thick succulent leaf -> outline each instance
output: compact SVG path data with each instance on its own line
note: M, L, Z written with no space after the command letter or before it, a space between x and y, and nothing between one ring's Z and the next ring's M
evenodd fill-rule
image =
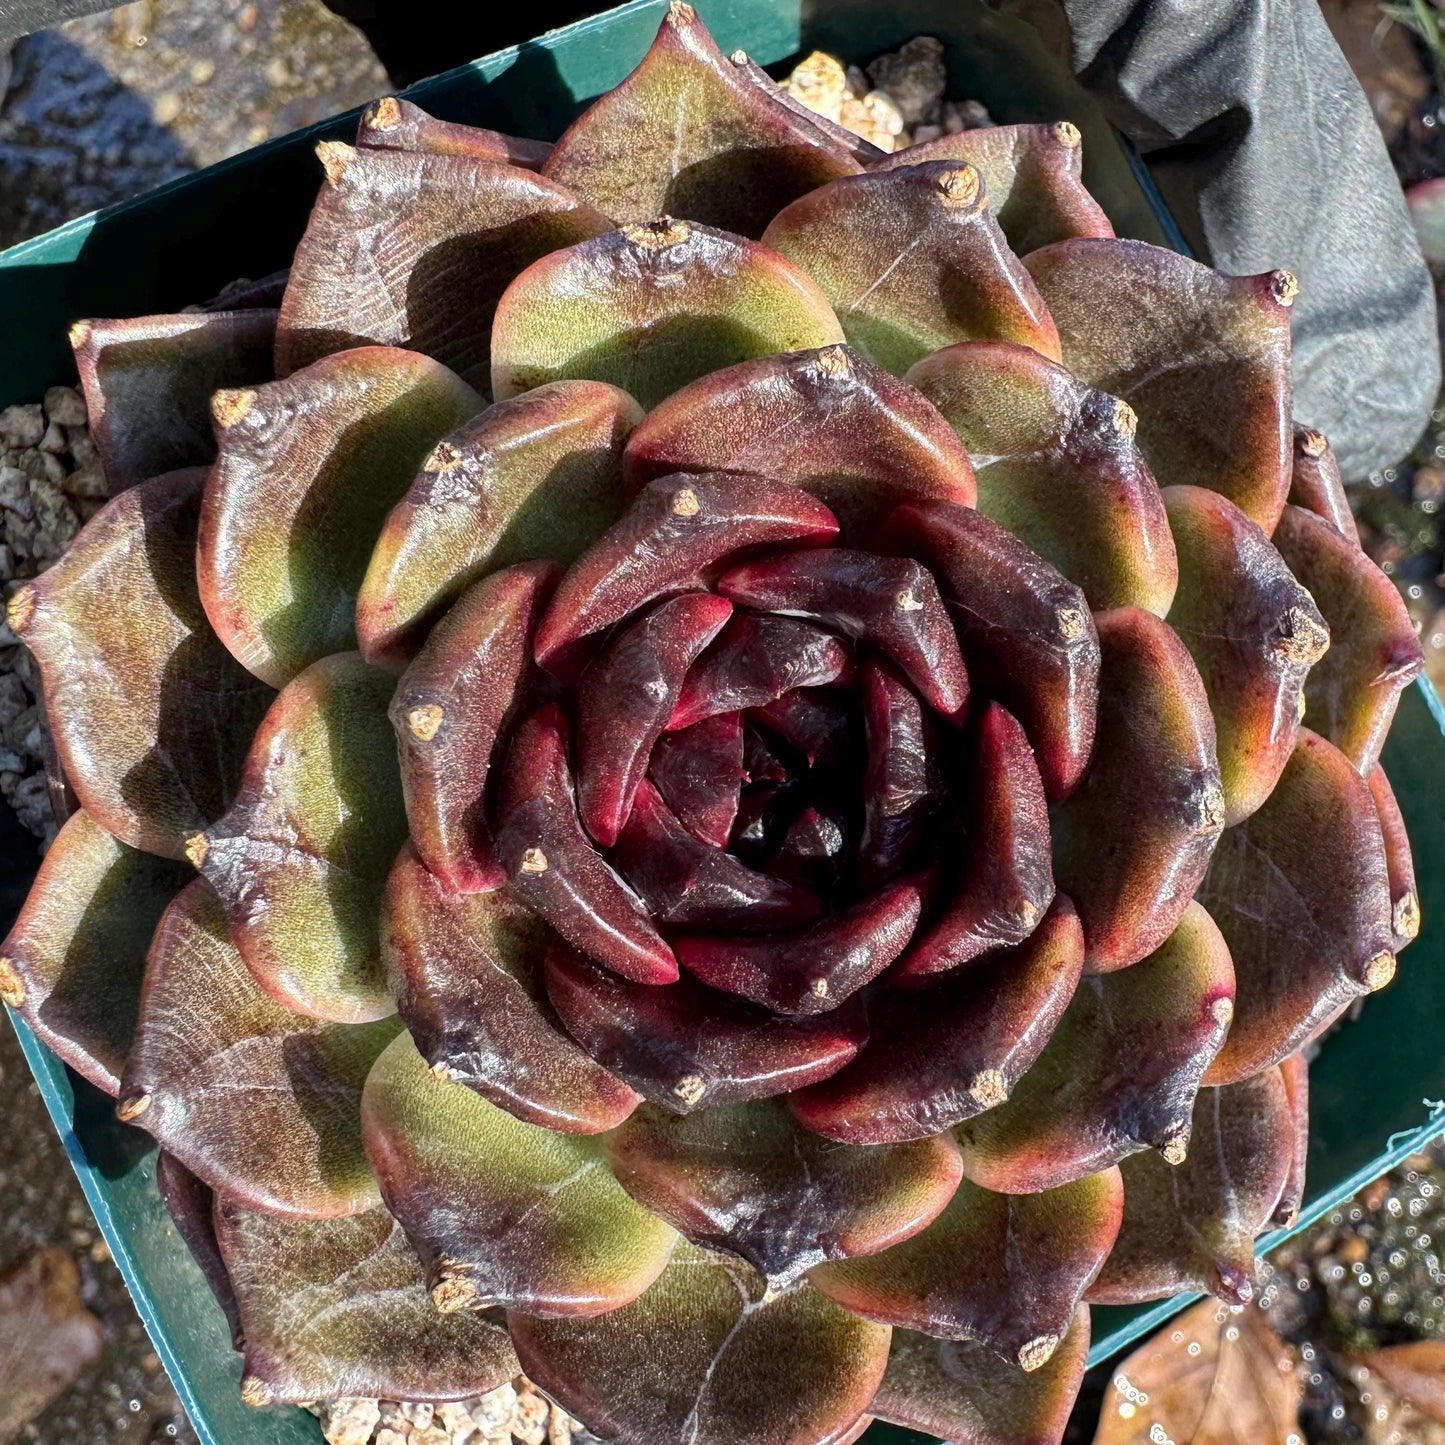
M242 1396L250 1405L359 1398L442 1400L468 1398L492 1390L516 1374L516 1359L503 1326L478 1314L442 1315L428 1298L421 1265L400 1226L381 1206L347 1219L317 1220L284 1219L246 1209L231 1200L217 1201L216 1224L220 1246L236 1290L246 1342Z
M968 677L952 624L931 574L912 559L882 557L841 548L818 548L746 562L729 570L718 582L718 590L736 603L768 611L813 618L877 648L897 663L930 706L953 721L961 718L968 699Z
M438 616L475 580L516 563L545 558L566 566L615 521L622 507L619 449L642 413L627 394L599 382L558 382L492 406L453 431L428 454L405 496L391 511L370 560L357 600L356 627L362 653L373 663L400 664L413 654Z
M1185 1158L1194 1099L1204 1072L1222 1045L1231 1020L1234 980L1225 939L1203 908L1191 902L1171 936L1147 958L1126 969L1084 979L1040 1056L1006 1101L958 1127L966 1175L981 1186L1008 1194L1050 1189L1105 1168L1147 1147L1158 1148L1171 1163Z
M1327 439L1323 434L1296 423L1293 430L1293 461L1288 503L1314 513L1328 522L1347 540L1359 544L1359 534L1342 479L1337 459Z
M686 830L649 782L642 780L632 810L610 859L657 919L675 927L765 933L802 926L815 920L823 910L822 901L793 882L751 869L720 846L701 842Z
M870 165L870 171L886 170L938 161L969 164L979 172L987 202L1011 249L1019 255L1076 236L1111 237L1115 234L1106 214L1083 186L1081 133L1071 122L976 127L901 149Z
M1047 1363L1066 1334L1084 1292L1095 1279L1118 1234L1126 1197L1118 1168L1110 1168L1057 1188L1029 1195L998 1195L964 1180L941 1215L921 1233L872 1257L823 1264L809 1274L813 1285L852 1312L902 1328L950 1340L970 1339L987 1346L1022 1371L1033 1372Z
M936 722L921 698L892 665L873 655L865 660L862 672L867 759L863 782L864 817L857 862L860 884L872 888L915 861L930 832L945 785Z
M641 222L668 213L755 238L782 206L825 182L860 170L849 149L806 114L784 104L746 72L746 60L724 58L690 5L672 3L649 50L634 72L599 98L561 135L543 172L576 191L618 222Z
M631 811L638 785L642 782L653 746L669 723L691 665L720 632L732 613L731 603L711 593L688 593L657 604L615 634L583 673L576 694L577 738L577 795L579 816L590 835L605 848L615 843Z
M362 347L317 361L305 370L260 388L216 393L212 407L221 454L207 482L197 556L201 596L212 623L231 652L256 675L279 687L321 656L355 646L355 602L377 534L433 443L482 406L478 394L442 365L422 355L389 347Z
M1210 1292L1232 1305L1243 1305L1254 1297L1254 1238L1268 1223L1288 1176L1294 1147L1294 1123L1280 1070L1275 1068L1232 1085L1201 1089L1194 1107L1189 1156L1176 1168L1149 1151L1123 1161L1123 1221L1116 1245L1089 1293L1091 1302L1125 1304L1164 1298L1183 1292Z
M209 464L217 452L211 426L210 398L217 389L249 386L270 380L274 376L272 356L278 312L270 309L247 309L108 320L79 320L69 332L86 404L88 424L112 495L138 483L178 469Z
M83 810L71 815L50 847L16 921L0 949L0 996L63 1061L107 1094L117 1094L120 1075L133 1040L147 949L161 914L191 874L185 864L140 852L113 838Z
M1286 1057L1278 1066L1285 1089L1290 1117L1291 1138L1289 1167L1283 1187L1268 1222L1277 1227L1291 1227L1297 1222L1304 1195L1309 1144L1309 1067L1305 1051L1301 1049Z
M858 777L855 769L864 761L863 726L854 697L846 686L852 679L852 672L844 672L838 688L806 687L789 690L776 700L749 710L748 717L779 737L800 756L809 768L818 769L820 774L845 772L852 778ZM892 666L875 657L869 660L881 667Z
M551 152L550 143L509 136L492 130L440 120L413 103L396 96L386 96L374 102L364 110L358 128L357 145L364 148L426 152L431 154L458 155L537 170Z
M492 337L492 389L499 400L563 378L588 378L621 386L648 410L696 378L756 357L826 346L845 338L822 290L802 271L771 249L728 233L664 216L630 225L541 258L516 277L498 302Z
M821 499L837 517L845 545L867 546L893 506L909 500L942 499L971 507L976 495L972 464L952 427L919 393L843 345L753 360L701 378L660 403L630 436L624 456L624 475L633 488L677 471L732 470L788 482Z
M1076 991L1083 963L1083 933L1071 904L1061 895L1026 943L980 960L970 968L925 988L901 988L881 992L869 1001L873 1041L855 1062L821 1083L794 1093L788 1102L807 1128L843 1144L881 1144L932 1137L1003 1101L1038 1058Z
M574 671L580 644L658 597L699 586L725 558L746 547L823 544L837 535L837 521L827 508L798 488L764 479L716 472L657 479L642 490L623 517L569 568L539 629L535 650L538 662L558 674Z
M231 940L224 912L208 884L197 878L182 891L160 920L150 951L135 1042L122 1075L118 1115L144 1128L210 1187L248 1205L282 1214L328 1217L366 1210L378 1202L377 1187L363 1151L360 1126L360 1094L371 1064L400 1028L394 1019L352 1026L327 1023L286 1010L257 985Z
M1238 980L1235 1015L1227 1042L1206 1078L1210 1084L1235 1082L1267 1068L1298 1048L1351 999L1388 983L1395 969L1391 900L1386 853L1379 818L1369 787L1337 748L1307 728L1301 728L1294 751L1269 799L1248 820L1225 831L1199 893L1229 944Z
M1059 887L1073 898L1085 926L1087 972L1104 972L1133 964L1167 939L1199 886L1224 825L1225 809L1211 713L1203 682L1182 641L1168 626L1144 610L1131 607L1096 615L1101 661L1097 735L1091 762L1079 789L1053 811L1054 871Z
M1134 441L1135 415L1126 404L1086 386L1067 371L1026 346L992 342L966 342L929 356L906 376L947 418L975 461L978 510L1011 533L1082 589L1094 611L1132 603L1162 616L1168 612L1177 582L1176 557L1159 488Z
M1378 759L1401 693L1423 667L1423 651L1398 588L1357 545L1316 514L1292 505L1285 508L1273 541L1297 578L1307 588L1329 628L1334 644L1311 672L1305 687L1306 715L1312 728L1341 748L1362 774L1368 774Z
M1163 493L1179 560L1179 584L1168 621L1189 650L1203 682L1215 724L1226 825L1236 824L1260 806L1272 791L1293 749L1307 673L1330 646L1330 632L1313 600L1257 525L1229 499L1206 488L1176 485Z
M378 1058L367 1081L362 1103L362 1133L387 1206L406 1230L423 1261L434 1300L444 1312L502 1306L541 1316L600 1315L637 1298L664 1269L676 1241L674 1230L630 1199L610 1173L601 1141L524 1122L463 1085L437 1077L404 1033Z
M1020 944L1034 931L1055 897L1048 811L1040 772L1022 726L1004 707L990 702L981 717L969 783L961 873L945 886L943 903L935 918L919 933L897 971L898 979L914 979L958 967L991 950Z
M1298 285L1293 275L1281 270L1245 277L1223 275L1177 252L1138 241L1084 238L1061 241L1029 254L1025 263L1059 327L1065 365L1089 385L1123 399L1138 414L1138 444L1160 484L1209 486L1236 502L1269 536L1274 529L1290 485L1291 441L1290 307Z
M690 671L680 689L668 725L670 729L683 729L712 717L763 708L797 689L817 687L840 680L852 666L851 650L841 638L824 628L787 617L738 612L717 640Z
M710 987L743 996L775 1012L792 1015L816 1014L834 1009L887 968L905 950L921 916L928 890L928 878L913 875L888 884L846 909L799 932L755 935L684 934L673 938L673 949L682 966Z
M852 1316L807 1286L773 1296L760 1276L740 1261L715 1256L684 1242L654 1286L635 1303L590 1321L540 1320L509 1313L508 1322L523 1371L594 1434L633 1445L738 1445L814 1445L845 1433L863 1412L883 1376L888 1351L889 1329Z
M495 860L485 813L492 756L506 719L539 681L531 656L531 640L541 611L556 584L557 568L547 562L520 563L476 582L447 613L403 675L391 699L389 713L394 729L411 840L429 869L453 889L468 892L501 886L506 876Z
M220 1251L215 1222L215 1192L170 1154L160 1149L155 1160L155 1184L170 1219L207 1283L228 1324L233 1350L239 1353L245 1347L237 1298Z
M966 1445L1060 1445L1086 1367L1090 1333L1088 1308L1079 1307L1062 1342L1045 1365L1029 1373L1003 1361L988 1347L965 1340L942 1340L904 1329L893 1330L888 1366L882 1384L868 1408L874 1417Z
M393 681L349 652L313 664L281 692L256 733L232 810L187 844L188 855L219 895L238 948L260 985L290 1009L342 1023L382 1018L394 1011L379 953L378 917L381 888L407 830L392 728L386 714Z
M641 1205L661 1216L697 1245L739 1255L766 1277L775 1289L795 1283L806 1270L822 1262L876 1254L927 1228L949 1201L961 1178L957 1147L949 1136L876 1148L840 1148L800 1128L779 1102L768 1100L711 1108L682 1118L654 1106L645 1106L607 1140L607 1157L620 1183Z
M505 288L526 266L551 252L604 232L611 222L565 188L519 167L464 154L363 147L325 140L316 148L326 176L293 259L276 334L276 372L283 377L329 354L368 344L402 347L428 354L484 390L488 382L493 318Z
M550 703L531 715L515 733L508 757L501 800L496 852L512 895L586 955L622 976L650 985L666 984L678 978L677 961L655 928L642 901L600 855L587 836L578 817L572 775L567 758L567 723L559 707Z
M382 950L393 994L416 1047L438 1076L462 1083L529 1124L570 1133L599 1133L615 1127L636 1107L640 1097L590 1059L564 1031L546 995L541 973L542 961L553 934L530 913L499 891L463 895L450 890L407 848L392 869L383 899L381 926Z
M1076 787L1092 752L1096 722L1099 667L1099 640L1083 592L1011 533L971 508L943 502L904 505L893 513L876 543L880 550L912 556L930 570L949 609L973 680L984 694L1001 702L1022 724L1032 747L1048 799L1058 801Z
M1026 345L1056 361L1060 358L1059 335L1029 273L1010 249L990 209L978 171L968 165L943 160L836 180L791 203L774 218L762 236L765 243L811 276L831 304L851 347L897 377L935 350L964 340L989 339Z
M195 548L205 472L190 468L134 486L97 513L56 564L13 594L7 611L10 625L29 647L40 667L49 729L65 777L93 820L134 848L180 859L188 836L222 814L232 802L250 737L274 695L237 663L212 633L195 586Z
M746 775L743 768L743 723L736 713L717 716L661 737L653 748L648 775L671 811L697 840L721 848L727 846L738 809L741 785Z
M856 1056L868 1037L864 1011L854 1004L811 1018L785 1019L756 1010L727 995L715 992L685 976L669 986L638 985L590 966L572 950L554 946L545 959L545 979L550 998L568 1030L598 1062L652 1102L682 1115L696 1109L785 1094L833 1074Z
M1421 919L1411 846L1395 794L1381 765L1376 764L1367 779L1378 814L1384 843L1392 912L1393 947L1397 953L1418 935Z

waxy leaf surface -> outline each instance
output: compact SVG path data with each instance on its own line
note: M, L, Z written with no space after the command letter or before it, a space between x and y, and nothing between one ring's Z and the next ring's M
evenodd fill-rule
M209 403L216 389L259 384L274 377L272 354L278 312L263 308L250 310L198 312L117 320L85 320L73 325L70 336L86 404L87 421L111 494L174 470L209 464L216 454Z
M358 128L357 145L361 147L464 156L537 170L550 152L550 143L509 136L492 130L440 120L413 103L396 96L386 96L364 109Z
M65 776L91 818L122 841L145 851L181 859L187 836L224 813L232 801L250 738L274 694L236 663L211 630L195 586L195 547L205 473L194 468L159 477L132 488L99 511L64 555L42 576L22 586L10 600L9 622L39 662L51 735Z
M1281 1071L1276 1068L1235 1084L1201 1089L1195 1104L1189 1154L1182 1164L1173 1167L1151 1151L1123 1161L1123 1223L1114 1249L1089 1293L1091 1302L1125 1304L1169 1297L1180 1292L1209 1292L1232 1305L1243 1305L1254 1297L1254 1238L1268 1223L1286 1182L1293 1156L1294 1124Z
M1387 983L1394 973L1392 911L1386 855L1378 814L1368 786L1338 749L1308 728L1300 728L1295 748L1271 797L1244 822L1225 831L1199 894L1228 942L1238 981L1235 1015L1226 1045L1207 1076L1209 1084L1233 1082L1259 1072L1293 1052L1349 1000Z
M721 848L727 846L738 809L741 784L745 776L743 765L743 724L738 714L724 714L660 737L650 758L649 775L663 800L696 839Z
M1119 1232L1125 1197L1118 1169L1111 1168L1048 1191L1014 1196L993 1193L965 1180L942 1213L925 1230L877 1255L822 1265L810 1272L811 1283L848 1309L896 1327L952 1340L975 1339L1024 1372L1038 1371L1051 1358L1067 1331L1084 1292L1096 1278Z
M1204 685L1215 724L1226 825L1236 824L1261 805L1273 789L1293 749L1307 673L1330 646L1330 632L1313 601L1257 525L1226 497L1202 487L1170 487L1163 493L1179 558L1179 584L1168 622L1189 649Z
M220 1251L215 1222L215 1192L165 1150L158 1150L155 1162L155 1180L157 1191L173 1224L223 1312L230 1330L232 1349L239 1354L245 1345L236 1295Z
M367 346L322 359L298 373L256 389L218 392L211 403L221 454L207 481L196 565L205 610L227 647L247 668L274 686L282 686L311 662L356 644L355 603L374 543L389 510L404 492L433 443L482 407L478 395L446 368L424 356L395 348Z
M548 995L568 1030L598 1062L650 1101L682 1115L695 1109L784 1094L834 1074L858 1054L868 1036L864 1012L854 1004L811 1018L787 1019L771 1015L701 985L685 975L670 986L639 985L592 967L569 949L553 947L544 962Z
M848 148L812 117L781 102L747 73L746 60L724 57L690 5L671 4L648 53L632 73L590 105L556 143L543 172L582 195L618 222L644 221L666 213L756 237L784 204L826 182L861 169Z
M116 1094L125 1060L132 1045L147 951L158 919L191 874L185 864L143 853L115 840L82 810L69 817L49 849L16 921L0 949L0 996L62 1060L105 1093Z
M379 953L378 916L381 887L407 830L394 738L386 713L393 681L351 653L340 653L312 665L280 693L255 736L234 806L220 821L188 842L188 855L219 894L238 948L260 985L288 1007L315 1017L343 1023L381 1018L394 1011Z
M820 347L845 340L825 295L805 273L771 249L728 233L665 216L616 230L542 258L520 274L498 302L492 344L492 389L499 400L562 378L590 378L620 386L648 410L696 378L755 357Z
M1376 764L1367 779L1378 814L1384 843L1391 902L1394 949L1397 953L1418 935L1421 921L1419 901L1410 842L1395 794L1381 765Z
M1127 405L1090 387L1029 347L996 342L965 342L931 355L910 370L907 378L944 414L975 461L979 511L1014 535L1082 589L1094 611L1130 604L1166 615L1177 583L1175 551L1159 489L1134 440L1136 417Z
M948 607L973 680L985 695L998 700L1025 727L1049 800L1057 801L1076 788L1093 749L1100 661L1098 636L1083 592L1019 539L980 512L947 502L903 505L893 513L876 544L883 550L913 556L930 570Z
M1080 1306L1061 1345L1042 1368L1029 1373L1003 1361L988 1347L965 1340L943 1340L903 1329L893 1330L888 1366L883 1382L868 1409L875 1417L964 1445L1059 1445L1086 1369L1090 1330L1088 1307Z
M476 582L436 626L396 687L388 709L395 735L411 841L429 869L453 888L468 892L501 885L506 876L495 860L485 813L493 753L506 719L539 681L531 656L531 642L538 618L555 585L558 569L546 562L521 563Z
M408 1036L402 1035L381 1055L368 1078L362 1104L362 1126L367 1152L387 1205L406 1230L423 1261L434 1300L444 1312L502 1306L541 1316L599 1315L635 1299L662 1271L677 1239L671 1228L635 1203L612 1178L600 1140L528 1124L460 1084L441 1079L429 1069Z
M1333 645L1311 671L1305 686L1306 715L1311 727L1339 747L1362 774L1368 774L1377 761L1402 691L1421 671L1424 653L1398 588L1353 541L1341 535L1329 522L1294 505L1285 508L1273 540L1295 576L1309 592L1329 628Z
M987 203L1013 251L1022 257L1037 248L1075 236L1111 237L1114 233L1106 214L1083 186L1081 136L1069 121L1052 124L999 125L969 129L901 149L870 165L874 172L938 161L971 164L979 173Z
M1289 309L1298 286L1285 270L1244 277L1225 275L1174 251L1136 241L1084 238L1062 241L1031 253L1025 263L1059 327L1065 365L1087 384L1124 400L1138 413L1138 444L1161 485L1185 484L1211 487L1235 502L1270 536L1289 490L1292 443Z
M516 275L541 256L607 230L609 221L566 189L527 170L472 155L351 146L328 140L317 147L326 177L294 256L277 329L277 375L286 375L326 355L369 344L403 347L430 355L481 389L487 386L492 325L499 298Z
M644 488L620 520L569 568L539 629L535 647L538 663L559 674L574 672L579 644L656 598L697 587L731 554L743 548L789 543L819 545L834 538L838 523L827 508L798 488L762 479L715 472L658 479Z
M542 960L553 936L546 926L500 891L463 894L452 892L407 848L398 859L386 884L381 921L382 951L396 1005L420 1054L440 1076L465 1084L527 1123L571 1133L599 1133L617 1126L640 1101L632 1090L592 1061L567 1035L548 1000L541 976Z
M927 1227L948 1202L961 1178L957 1147L948 1136L879 1148L840 1148L800 1128L778 1101L764 1100L706 1109L683 1118L648 1104L607 1140L608 1161L622 1186L646 1208L661 1216L697 1245L739 1255L779 1288L795 1282L809 1268L826 1260L876 1254Z
M429 452L405 496L390 512L368 565L357 600L357 631L362 652L374 663L401 663L414 653L437 617L474 581L516 563L548 559L565 566L615 521L622 505L619 454L622 443L642 413L626 394L598 382L558 382L489 407L448 435Z
M920 917L928 890L927 880L916 875L887 884L849 908L800 932L752 935L682 934L672 941L680 964L707 985L751 1000L775 1012L792 1015L818 1014L836 1008L890 965L906 948Z
M359 1398L447 1400L468 1398L494 1389L516 1374L516 1358L504 1327L477 1314L442 1315L428 1296L421 1266L400 1225L381 1206L347 1219L319 1220L282 1219L221 1200L217 1207L217 1234L236 1290L245 1337L244 1399L254 1404Z
M1182 641L1166 624L1139 608L1123 608L1095 616L1101 650L1098 726L1093 755L1080 788L1053 811L1054 869L1059 888L1072 897L1084 922L1087 972L1103 972L1130 966L1162 943L1178 922L1203 877L1226 819L1215 744L1215 729L1203 683Z
M393 1020L357 1025L329 1024L285 1009L258 986L231 941L224 912L207 883L197 879L185 888L161 919L150 951L134 1048L122 1074L119 1115L145 1129L210 1187L232 1198L275 1213L327 1217L366 1211L378 1202L377 1187L361 1146L360 1093L373 1061L399 1030Z
M512 740L502 792L496 850L511 893L584 954L620 975L648 985L667 984L678 977L677 961L653 924L642 901L602 857L587 836L578 817L573 780L567 757L568 727L560 708L550 703L524 721Z
M1314 513L1330 523L1346 540L1358 543L1359 534L1340 472L1338 461L1327 439L1323 434L1296 423L1293 434L1293 465L1288 498L1288 503Z
M1219 1050L1229 1026L1234 982L1228 951L1219 930L1201 906L1191 903L1171 936L1147 958L1123 970L1084 978L1043 1052L1006 1101L958 1127L966 1176L984 1187L1004 1193L1025 1193L1052 1188L1098 1171L1150 1146L1161 1150L1167 1159L1185 1157L1195 1096L1203 1073Z
M1001 340L1028 346L1057 362L1060 356L1058 332L1028 272L1010 249L988 206L979 173L968 165L943 160L837 180L793 202L778 214L765 230L762 241L812 276L832 306L852 348L897 377L940 347L971 339Z
M793 1094L789 1102L798 1118L816 1133L846 1144L876 1144L931 1137L1001 1103L1039 1056L1078 987L1083 961L1083 935L1069 900L1059 896L1031 937L1017 948L1002 950L940 981L926 980L927 987L887 989L869 1000L873 1040L857 1060L822 1083Z
M1022 726L1004 707L990 702L979 721L968 787L961 871L945 879L942 904L935 918L920 931L895 975L900 979L915 979L964 965L982 953L1022 943L1038 925L1055 896L1048 813L1041 776Z
M807 1286L769 1297L762 1278L743 1263L708 1254L684 1241L655 1285L633 1304L590 1321L537 1320L509 1313L508 1322L524 1372L595 1434L634 1445L738 1445L811 1445L845 1435L867 1406L882 1377L887 1358L889 1329L852 1316Z
M1309 1144L1309 1066L1304 1050L1298 1050L1281 1061L1278 1067L1283 1081L1290 1117L1290 1162L1285 1182L1268 1223L1281 1228L1294 1225L1298 1218L1304 1195Z
M624 456L624 476L633 487L678 471L732 470L788 482L818 497L838 517L844 545L871 546L877 527L899 502L937 498L971 506L976 496L972 464L950 425L919 393L845 346L835 346L748 361L695 381L656 406L630 438Z

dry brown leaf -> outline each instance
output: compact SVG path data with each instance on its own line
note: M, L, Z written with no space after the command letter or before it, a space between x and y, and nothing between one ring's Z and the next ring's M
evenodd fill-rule
M78 1270L68 1255L58 1248L42 1248L0 1281L0 1445L18 1438L24 1426L100 1358L104 1343L103 1326L80 1302Z
M1274 1445L1304 1445L1297 1423L1301 1389L1289 1352L1257 1306L1235 1311L1211 1299L1188 1310L1132 1354L1115 1374L1104 1404L1094 1445Z
M1358 1362L1380 1378L1392 1392L1434 1421L1445 1423L1445 1341L1425 1340L1380 1349L1357 1357Z

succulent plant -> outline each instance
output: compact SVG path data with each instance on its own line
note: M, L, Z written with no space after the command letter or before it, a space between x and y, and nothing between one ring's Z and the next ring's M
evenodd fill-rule
M1246 1299L1256 1233L1298 1208L1306 1131L1304 1046L1391 973L1419 922L1407 840L1378 753L1420 650L1397 593L1360 550L1324 438L1291 423L1288 272L1232 278L1113 230L1081 183L1080 133L1069 123L968 130L886 157L801 107L675 3L642 64L548 147L437 120L394 98L368 111L356 146L322 143L324 182L278 304L77 325L72 339L115 497L9 613L42 669L59 767L77 802L3 951L5 1000L167 1151L167 1194L234 1319L252 1404L356 1396L457 1400L526 1373L601 1438L639 1445L820 1445L854 1439L874 1416L969 1442L1058 1439L1088 1351L1087 1299L1136 1300L1199 1287Z

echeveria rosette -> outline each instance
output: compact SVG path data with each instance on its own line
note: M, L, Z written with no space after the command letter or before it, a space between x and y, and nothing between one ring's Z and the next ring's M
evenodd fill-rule
M74 339L115 498L9 612L40 664L60 763L78 801L3 952L0 995L167 1150L167 1187L218 1285L229 1270L252 1404L357 1394L460 1399L522 1369L600 1436L632 1445L840 1445L876 1416L973 1442L1058 1439L1087 1354L1087 1300L1137 1300L1192 1287L1245 1298L1254 1235L1299 1207L1305 1126L1303 1048L1357 996L1386 982L1419 921L1407 840L1378 750L1420 652L1396 594L1359 549L1322 438L1290 420L1287 272L1235 279L1112 232L1079 181L1080 134L1068 124L967 132L886 158L803 110L675 3L646 59L550 147L438 121L397 100L370 109L355 146L323 145L324 185L278 308L79 324Z

